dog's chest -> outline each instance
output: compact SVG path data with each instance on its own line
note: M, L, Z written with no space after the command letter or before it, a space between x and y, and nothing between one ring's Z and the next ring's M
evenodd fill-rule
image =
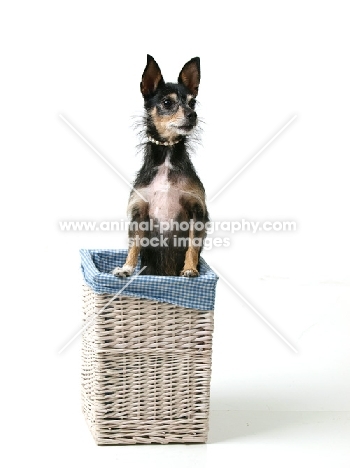
M167 155L163 164L158 167L158 172L148 188L149 216L152 218L160 220L168 220L175 219L180 210L179 195L179 190L169 181L169 173L172 168L169 155Z

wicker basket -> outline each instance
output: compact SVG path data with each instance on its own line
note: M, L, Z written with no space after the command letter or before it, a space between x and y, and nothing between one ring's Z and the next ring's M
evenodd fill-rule
M82 391L83 411L91 431L97 444L130 444L207 442L208 429L213 321L213 311L186 308L164 302L127 296L114 296L110 294L97 294L89 286L83 285L83 310L85 326L83 337Z

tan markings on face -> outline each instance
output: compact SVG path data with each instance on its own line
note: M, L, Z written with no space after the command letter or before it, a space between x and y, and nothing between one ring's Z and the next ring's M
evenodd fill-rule
M178 96L174 93L172 93L168 95L164 98L168 98L166 97L170 98L176 102L178 101Z
M195 97L191 94L189 94L188 96L187 94L186 102L188 103Z
M156 108L153 108L150 113L153 122L155 126L157 131L161 137L171 142L176 139L181 133L178 128L182 125L184 125L186 120L184 114L183 109L180 105L178 109L174 114L168 115L159 115Z

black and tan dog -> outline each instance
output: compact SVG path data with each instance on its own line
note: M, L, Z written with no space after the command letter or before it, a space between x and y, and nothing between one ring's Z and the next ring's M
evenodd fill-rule
M195 111L196 101L200 79L200 60L196 57L185 64L179 75L177 84L164 82L160 68L154 59L148 55L146 67L142 76L141 91L144 98L146 140L143 166L137 175L129 200L128 211L131 221L129 231L129 249L127 258L123 267L116 268L112 273L118 276L130 276L135 269L139 253L141 258L141 266L147 266L142 273L148 275L181 275L187 277L199 276L198 264L205 234L205 225L208 220L204 188L190 160L188 149L188 141L197 124L197 115Z

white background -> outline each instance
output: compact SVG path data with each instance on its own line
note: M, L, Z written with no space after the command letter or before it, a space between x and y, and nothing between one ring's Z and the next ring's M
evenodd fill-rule
M94 2L64 1L56 2L8 2L0 8L1 63L1 115L2 269L3 281L2 342L3 441L7 440L6 466L77 466L98 466L102 463L155 466L211 466L224 455L240 466L252 466L265 456L271 466L293 466L299 459L322 466L350 466L350 349L349 196L350 119L349 14L347 1L239 2ZM295 114L297 118L209 207L212 220L296 220L298 229L292 233L238 233L231 237L231 247L206 251L203 256L299 351L296 355L222 280L218 282L215 318L210 438L207 446L153 447L95 447L80 410L80 343L78 339L59 356L58 351L80 328L80 291L79 248L126 248L126 233L60 233L59 220L124 220L129 189L58 116L62 114L131 182L143 159L134 151L138 141L131 117L143 115L139 84L148 53L155 57L167 81L175 81L183 64L193 56L200 56L202 76L198 112L204 121L202 143L192 158L210 199Z

